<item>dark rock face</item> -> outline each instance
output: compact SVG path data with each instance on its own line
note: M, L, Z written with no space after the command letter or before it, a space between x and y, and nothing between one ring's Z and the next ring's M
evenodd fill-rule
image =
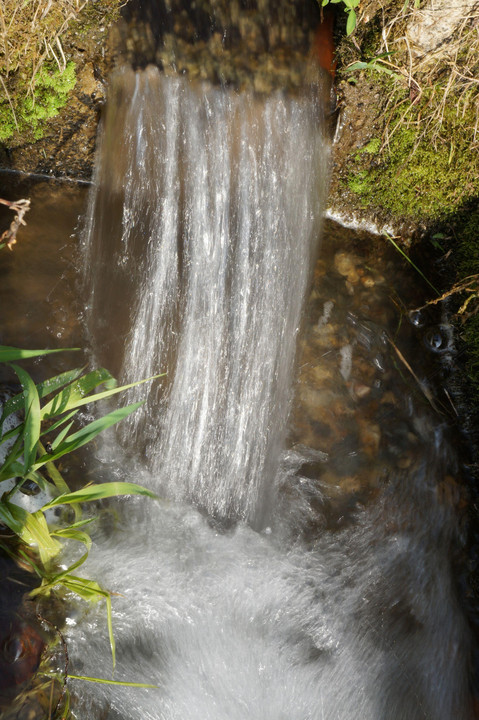
M187 74L191 78L240 87L251 87L258 92L269 92L277 88L294 88L303 84L306 58L312 45L315 30L320 18L318 4L313 0L302 2L259 0L200 0L195 3L178 0L151 3L144 0L132 0L125 9L125 21L118 29L118 37L121 54L135 66L143 66L149 63L157 63L167 73Z
M2 581L0 592L0 711L32 678L39 665L42 654L45 647L45 639L39 623L35 617L33 604L24 598L26 591L35 585L34 579L31 574L21 569L6 556L0 554L0 570Z

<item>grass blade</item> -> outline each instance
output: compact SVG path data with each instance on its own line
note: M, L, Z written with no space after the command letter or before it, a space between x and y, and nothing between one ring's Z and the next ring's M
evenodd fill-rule
M163 376L165 374L159 374L136 382L119 387L115 387L102 392L86 396L86 393L79 394L80 396L72 394L68 397L68 387L59 395L64 395L64 397L57 396L58 400L55 398L47 405L42 410L42 419L54 415L58 415L68 410L80 407L87 404L108 398L116 394ZM101 381L91 388L92 390L104 381Z
M42 409L41 414L42 420L60 415L68 411L92 401L93 399L89 394L100 385L106 383L116 386L116 381L111 374L105 368L101 368L85 375L66 387L49 401Z
M4 346L0 345L0 362L4 363L24 359L42 356L59 352L74 351L79 351L81 348L66 348L46 350L27 350L9 346Z
M36 457L36 452L37 446L40 436L40 400L36 386L28 372L17 365L13 364L11 366L17 375L24 389L25 426L23 451L24 463L24 475L28 473Z
M109 680L101 678L97 678L85 676L80 676L68 673L68 678L90 682L96 683L138 688L160 689L156 685L145 683L141 683L121 681Z
M384 233L386 237L393 246L407 261L431 288L439 297L440 294L436 287L432 284L424 274L400 247L388 233Z
M36 385L39 397L42 398L69 383L71 383L81 375L83 368L78 368L63 373ZM23 392L12 397L5 403L0 420L0 427L9 415L20 410L23 405Z
M75 433L66 438L56 450L53 454L41 456L33 469L37 469L48 461L53 461L64 455L73 451L92 441L99 433L112 426L133 412L141 406L144 402L139 402L116 410L90 423Z
M139 485L133 483L123 482L111 482L95 485L91 485L76 491L58 496L50 501L42 507L43 511L59 505L91 501L126 495L142 495L157 499L157 496L153 492Z
M42 512L38 511L32 514L20 507L8 502L4 501L0 504L0 516L3 521L3 515L6 511L13 520L14 525L6 523L22 540L26 544L30 546L37 546L41 561L44 565L51 561L59 553L61 546L50 534L45 518Z
M20 433L19 435L4 461L0 470L0 482L11 477L21 476L23 471L23 466L17 462L17 458L21 455L25 429L24 423L22 423Z

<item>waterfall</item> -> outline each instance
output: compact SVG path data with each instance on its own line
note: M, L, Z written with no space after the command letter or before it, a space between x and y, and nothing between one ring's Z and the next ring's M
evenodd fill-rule
M334 345L341 367L335 376L345 396L353 395L343 357L380 348L368 372L371 396L384 413L398 412L398 443L391 442L388 477L382 459L371 478L371 503L355 506L353 521L326 528L326 483L313 482L307 473L308 449L285 447L298 330L317 247L327 174L328 146L322 131L320 94L314 84L292 95L278 92L263 96L166 77L151 67L141 71L120 70L113 79L99 137L96 172L84 240L84 272L88 298L87 319L94 356L127 381L166 371L163 380L134 390L147 401L120 436L110 436L98 451L98 476L137 481L155 488L163 499L157 503L134 499L119 504L120 527L101 519L85 570L111 592L117 653L116 681L152 683L156 690L71 682L73 711L84 720L458 720L468 720L468 630L457 602L449 557L458 532L453 509L442 499L438 481L455 465L447 443L428 415L403 418L392 392L381 407L380 391L387 373L383 331L372 323L361 324L353 341ZM108 634L103 607L81 609L68 619L67 640L72 674L111 678ZM334 332L335 302L328 300L313 332ZM318 408L340 426L337 397L328 389L331 410L318 391ZM339 426L346 471L358 463L357 443L350 452ZM404 443L412 443L408 465L394 465ZM322 464L327 453L310 449L311 464ZM381 429L366 425L371 449ZM310 367L320 375L317 357Z
M194 86L182 79L166 77L153 67L135 73L123 70L114 79L100 143L97 188L90 211L87 268L93 268L91 317L111 327L122 326L121 377L128 382L166 371L161 395L152 394L143 414L137 414L128 427L128 440L135 446L146 440L145 452L159 491L177 500L189 499L212 515L253 519L264 514L264 504L276 473L290 401L295 345L305 293L316 253L327 172L328 145L323 136L319 88L313 85L296 98L278 92L267 98L202 85ZM121 219L115 220L115 237L106 239L105 218L114 216L115 203L121 203ZM128 301L117 309L108 293L123 294L125 284ZM93 343L104 343L104 328Z

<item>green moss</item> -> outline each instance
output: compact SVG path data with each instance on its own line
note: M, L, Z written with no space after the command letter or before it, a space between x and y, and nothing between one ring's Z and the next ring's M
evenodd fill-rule
M36 131L39 125L48 119L56 116L61 108L65 106L69 94L76 82L75 63L70 61L63 72L58 69L44 66L35 77L35 89L33 97L28 95L23 101L20 111L21 118Z
M12 112L8 102L0 103L0 142L4 142L13 136L16 128Z
M6 100L0 104L0 142L5 142L17 135L33 136L36 140L44 136L47 120L56 116L67 103L69 94L76 82L76 67L74 62L69 62L62 73L57 66L45 65L35 77L35 88L33 96L27 94L26 88L15 96L16 104L14 118L10 104Z
M417 220L436 221L451 214L462 204L479 192L479 156L474 140L475 108L473 103L463 106L460 113L453 102L447 103L443 110L443 118L440 128L435 121L427 122L440 102L441 94L436 89L424 93L421 101L412 106L407 98L387 120L389 131L389 142L383 151L379 153L379 142L374 139L352 157L347 185L352 191L360 196L360 201L363 205L379 207L398 216Z
M49 58L69 58L80 35L91 40L91 47L95 48L107 26L118 17L123 0L90 0L86 3L78 3L75 9L71 0L38 0L34 3L23 1L21 12L17 12L18 0L4 0L4 12L11 20L1 31L3 45L8 51L0 53L0 72L4 80L6 93L0 92L0 142L12 148L43 137L45 133L49 119L55 116L68 100L68 96L75 83L75 66L73 62L68 62L62 74L54 61L45 61L45 48L53 48ZM33 98L29 89L34 86ZM34 76L40 62L41 66Z
M381 140L378 138L374 138L369 141L367 145L360 150L360 154L365 153L372 155L376 155L379 151L381 146Z

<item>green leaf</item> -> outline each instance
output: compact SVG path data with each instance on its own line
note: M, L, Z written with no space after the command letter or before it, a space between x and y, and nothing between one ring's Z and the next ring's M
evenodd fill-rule
M37 446L40 436L40 401L35 384L27 371L17 365L13 364L11 366L19 378L24 389L25 427L23 452L24 462L24 476L29 472L36 457L36 452Z
M103 589L94 581L71 575L62 579L62 585L84 599L90 601L98 602L100 599L109 597L109 593Z
M111 389L92 395L85 396L87 392L83 391L80 395L68 396L68 388L61 392L57 398L61 395L66 395L57 402L55 398L47 405L42 409L42 419L51 415L57 415L71 409L80 407L87 404L108 398L116 394L150 381L164 376L164 374L159 374L133 383ZM104 381L102 380L94 385L95 388ZM81 384L83 378L74 384ZM91 375L102 371L94 371Z
M90 423L78 431L67 437L55 451L53 454L41 456L33 469L37 469L49 461L53 461L66 454L72 452L93 440L99 433L112 426L133 412L141 406L144 402L139 402L116 410Z
M353 63L346 68L346 72L352 72L357 70L370 69L370 64L362 61L358 61Z
M0 362L9 362L21 359L31 358L59 352L72 351L79 351L81 348L67 348L47 350L27 350L14 347L0 345Z
M41 433L42 436L53 432L67 422L77 415L78 410L73 410L70 412L63 416L58 419L51 425L45 428Z
M24 526L21 520L18 520L11 512L10 507L10 503L3 500L0 503L0 521L5 525L13 532L20 537Z
M18 457L21 455L25 429L24 423L22 423L21 430L19 435L4 461L0 470L0 482L11 477L21 476L23 472L23 467L20 463L16 462Z
M75 408L92 401L89 394L100 385L107 382L116 383L112 375L104 367L91 372L80 378L66 387L45 405L43 406L41 414L42 420L51 417L55 417ZM84 399L87 395L90 399Z
M50 478L58 491L58 492L63 493L69 492L69 488L63 478L61 474L56 467L53 462L49 461L45 463L45 468ZM40 448L40 452L46 452L40 442L39 446Z
M110 680L99 678L84 676L80 676L68 673L67 677L73 679L91 682L95 683L131 687L142 688L159 689L159 687L152 684L131 682Z
M375 58L369 62L359 61L353 63L346 68L346 72L349 73L359 70L368 70L380 72L385 73L391 76L399 77L398 73L382 64L379 60Z
M59 553L61 546L50 534L45 518L42 512L38 511L32 514L22 508L10 503L3 501L0 505L0 517L4 520L4 514L8 513L14 524L6 523L22 540L26 544L30 546L37 545L42 563L45 565L53 559Z
M92 539L87 533L80 530L76 528L70 527L60 529L51 531L51 535L55 537L66 538L75 540L84 544L88 551L90 551L92 543ZM70 572L73 568L73 567L68 569Z
M114 672L116 664L116 645L114 637L112 619L112 614L111 597L109 593L106 598L107 614L107 618L109 638L112 657L112 671Z
M348 36L352 34L356 26L356 15L355 11L351 9L348 14L348 17L346 27L346 32Z
M53 442L51 444L52 450L55 451L60 445L63 440L64 440L68 433L71 429L73 425L73 421L72 421L67 424L55 438Z
M42 507L43 511L62 504L66 504L93 501L117 496L130 495L142 495L157 499L157 496L153 492L139 485L133 483L123 482L110 482L95 485L91 485L76 491L58 496L50 501Z
M66 588L88 601L97 601L102 598L105 598L107 609L107 617L108 629L112 658L113 670L114 672L116 661L116 649L113 631L112 620L112 615L111 598L110 593L104 590L94 581L88 580L84 578L68 575L61 580L61 584Z
M121 680L105 680L102 678L91 678L84 675L73 675L69 672L67 677L73 680L85 680L88 682L93 682L100 683L106 685L123 685L123 687L151 688L154 690L159 690L158 685L151 685L148 683L142 683L124 682Z
M78 378L82 371L82 368L78 368L63 373L43 382L37 384L37 389L40 399ZM0 427L9 415L20 410L23 405L23 392L9 399L4 405L0 421Z

